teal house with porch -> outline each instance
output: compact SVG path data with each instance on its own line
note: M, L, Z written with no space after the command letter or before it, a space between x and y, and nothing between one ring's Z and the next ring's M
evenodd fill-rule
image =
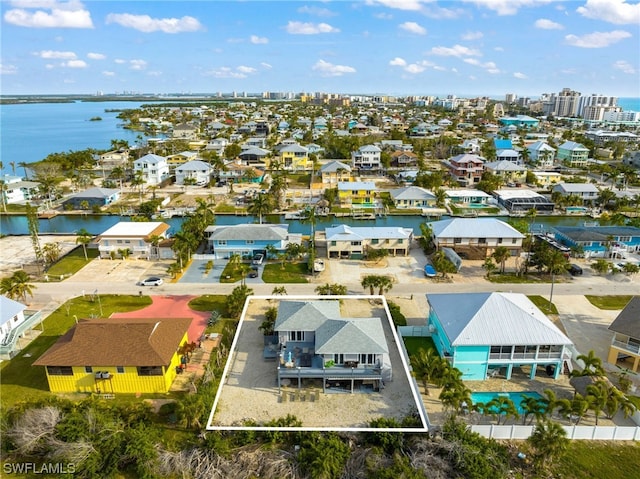
M490 377L502 377L509 380L514 372L527 374L532 381L538 374L552 375L557 380L565 365L570 368L571 358L569 347L573 344L524 294L508 293L444 293L426 295L429 306L427 326L438 353L463 373L462 380L483 380Z

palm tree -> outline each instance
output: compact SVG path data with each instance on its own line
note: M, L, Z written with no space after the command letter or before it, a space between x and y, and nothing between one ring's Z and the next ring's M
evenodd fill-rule
M550 465L557 459L562 456L568 447L569 443L566 431L559 423L548 420L537 423L532 435L526 440L533 448L535 452L533 458L535 466L541 469L545 465Z
M534 418L538 423L542 417L544 417L546 406L544 401L532 396L525 396L523 400L521 401L520 406L523 411L522 417L523 419L523 425L525 425L528 418L531 417L530 425Z
M374 296L374 288L378 286L378 282L379 276L377 275L367 275L362 278L361 284L364 290L368 289L369 287L370 295Z
M426 396L430 395L428 384L440 376L444 369L448 364L446 360L440 357L436 350L432 348L427 349L427 350L420 348L416 354L411 356L410 361L412 369L412 374L417 378L422 380L423 385Z
M433 192L434 195L436 200L436 205L438 208L442 208L445 206L445 202L447 197L446 192L443 188L436 188Z
M348 291L347 287L343 285L336 283L332 284L328 283L323 284L325 285L320 285L316 287L314 291L319 295L346 295Z
M82 228L77 233L76 243L81 245L84 253L85 261L88 261L87 249L87 245L91 243L93 237L86 229Z
M496 262L500 264L500 271L503 275L505 271L505 266L506 260L510 258L511 254L508 248L504 246L498 246L496 248L491 256Z
M393 282L391 278L389 276L381 275L380 277L379 275L378 285L377 285L379 289L378 294L379 295L385 295L383 294L389 291L393 288Z
M5 295L10 298L16 300L20 300L24 303L26 303L26 298L27 294L32 297L35 286L29 282L30 279L28 274L23 270L17 270L9 278L3 278L0 284L0 293Z
M19 167L23 168L24 173L26 182L27 181L29 181L28 171L27 167L29 166L29 163L25 162L19 162L18 165Z
M602 366L602 362L600 358L596 356L594 351L590 350L587 355L582 354L577 356L576 359L582 361L584 364L584 368L580 371L576 370L572 371L572 376L603 376L605 372Z
M593 411L595 418L595 424L597 427L600 414L606 407L609 394L609 388L604 381L597 381L596 383L587 385L586 390L587 395L586 397L589 404L589 408Z
M2 204L3 210L6 214L7 208L7 200L6 196L7 186L5 181L4 180L0 180L0 200Z
M164 239L162 236L154 234L149 237L148 240L151 246L150 255L151 256L157 259L159 256L159 243Z
M259 224L262 224L262 218L263 216L271 213L274 209L274 202L272 201L272 197L266 194L259 194L253 198L248 208L248 212L254 216L258 216L259 220Z
M550 305L552 302L554 285L555 281L555 275L565 271L568 265L568 261L561 251L553 249L555 250L550 251L545 260L545 265L551 275L551 285L549 301Z

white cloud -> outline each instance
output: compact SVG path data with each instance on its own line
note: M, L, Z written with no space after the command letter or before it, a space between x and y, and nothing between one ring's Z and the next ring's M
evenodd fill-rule
M304 6L297 9L298 13L313 15L320 17L331 17L337 15L337 14L328 9L314 6Z
M628 62L623 60L620 60L615 62L612 66L615 69L622 71L623 73L630 74L634 74L636 73L636 69L629 63Z
M616 43L624 39L632 36L629 32L618 30L608 32L596 32L582 36L570 35L565 35L565 41L570 45L582 48L604 48Z
M478 50L459 45L455 45L452 47L433 47L430 52L431 54L441 56L453 56L457 57L470 56L483 56Z
M253 44L266 44L269 42L268 38L264 37L260 37L256 35L251 35L250 38L250 42Z
M503 16L514 15L518 13L519 9L527 7L534 7L551 3L554 0L462 0L467 3L472 3L479 7L484 7L490 10L495 11L498 15Z
M375 19L376 18L382 20L389 20L393 19L393 15L385 12L381 12L373 15Z
M640 24L640 3L633 4L629 4L624 0L587 0L585 5L577 8L576 11L585 17L592 19L600 20L615 24Z
M541 18L543 19L540 19L536 20L534 24L535 28L547 30L560 30L564 29L564 26L558 23L551 21L552 20Z
M69 68L85 68L88 66L86 62L82 60L70 60L62 63L61 66Z
M406 66L407 63L406 62L403 58L397 57L396 57L388 63L390 64L388 65L395 66Z
M104 76L111 77L115 76L115 72L111 71L103 71L102 74Z
M209 72L205 75L216 77L214 78L239 79L243 79L247 77L247 75L243 73L235 71L229 67L220 67Z
M34 56L35 55L43 59L55 59L72 60L77 58L77 56L74 52L66 51L43 50L39 52L34 52Z
M18 71L17 67L13 65L7 64L0 64L0 75L9 75L16 74Z
M102 60L106 59L106 56L103 54L97 53L93 53L91 52L87 54L87 56L88 58L94 60Z
M85 9L81 2L72 0L68 2L48 1L17 1L12 4L18 8L7 10L4 15L4 19L7 23L18 26L32 28L94 28L89 11Z
M143 70L147 67L147 62L144 60L139 59L129 60L130 69L135 70Z
M125 64L126 62L126 60L122 59L116 59L113 61L117 64Z
M237 68L237 72L238 71L245 74L251 74L256 72L257 71L255 68L247 66L238 66Z
M518 72L514 72L513 77L519 79L527 79L528 77L524 73Z
M411 33L419 35L424 35L428 32L427 31L426 29L415 22L406 22L399 25L399 28L408 32Z
M336 33L341 31L326 23L321 23L317 24L304 22L289 21L286 27L287 33L294 34L303 34L308 35L324 33Z
M483 63L478 60L474 58L467 58L463 60L466 63L483 68L489 73L494 74L501 73L494 62L487 62Z
M271 69L273 68L271 64L265 62L261 62L260 65L261 66L266 69Z
M466 41L478 40L479 39L483 38L484 34L483 33L479 31L474 31L476 32L467 32L463 34L461 38Z
M159 31L171 34L186 32L192 32L204 29L196 18L189 16L184 16L180 18L153 18L147 15L119 14L112 13L106 16L106 24L114 23L127 28L131 28L145 33L149 33Z
M320 59L312 68L312 70L317 71L322 75L320 76L330 77L341 76L348 73L355 73L356 69L352 67L344 65L335 65Z
M374 6L380 5L385 6L389 8L402 10L415 11L419 11L423 6L421 0L367 0L366 3L367 5Z

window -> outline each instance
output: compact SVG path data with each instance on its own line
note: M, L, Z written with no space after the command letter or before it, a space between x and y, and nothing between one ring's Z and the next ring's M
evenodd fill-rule
M289 334L289 341L303 341L304 339L304 332L302 331L290 331Z
M503 240L503 238L498 238L497 241L498 244L502 244Z
M363 364L370 365L375 364L376 360L374 354L360 354L360 358L359 359L361 364Z
M138 366L137 369L138 376L162 376L162 367L160 366Z
M342 354L334 354L334 362L336 365L340 365L344 364L344 355Z
M337 242L335 241L331 241L331 246L336 246Z
M456 244L460 244L462 242L461 239L462 238L454 238L454 243Z
M626 243L631 241L631 236L620 236L618 239L619 242Z
M49 375L72 376L73 376L73 371L72 367L68 366L47 366L47 372Z
M118 366L117 365L116 370L118 374L123 374L125 372L124 367L125 366Z
M254 240L246 240L246 244L254 244Z
M359 246L361 245L361 241L351 241L351 246Z
M372 239L371 242L371 244L378 244L379 242L379 240L377 239Z
M84 368L86 373L91 373L93 372L93 368L90 366L85 366Z
M403 241L403 239L400 239L396 242L399 244L403 244L404 239Z
M486 244L486 238L478 238L478 243L481 244Z
M225 246L227 245L227 241L225 240L218 240L217 243L219 246Z
M516 244L517 243L517 239L516 238L512 238L512 244Z

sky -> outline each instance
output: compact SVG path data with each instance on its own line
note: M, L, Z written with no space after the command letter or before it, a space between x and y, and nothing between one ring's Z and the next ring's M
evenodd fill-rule
M622 97L640 97L640 0L463 0L251 1L154 1L0 0L1 26L0 93L4 95L33 94L155 93L302 92L330 92L354 94L496 96L512 93L533 98L567 88L589 95L593 93Z

